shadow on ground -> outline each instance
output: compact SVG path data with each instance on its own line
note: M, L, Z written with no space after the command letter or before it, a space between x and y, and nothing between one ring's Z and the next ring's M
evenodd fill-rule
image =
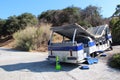
M23 71L27 69L28 71L35 72L60 72L58 71L60 70L56 70L55 67L55 62L51 62L51 63L48 61L44 61L40 62L36 62L24 63L14 64L8 65L0 66L0 68L4 69L6 71L21 71L22 70ZM69 71L78 67L79 65L74 64L62 63L61 62L62 69L60 71Z
M15 52L28 52L26 51L17 50L13 48L14 49L8 48L0 47L0 50L4 51Z

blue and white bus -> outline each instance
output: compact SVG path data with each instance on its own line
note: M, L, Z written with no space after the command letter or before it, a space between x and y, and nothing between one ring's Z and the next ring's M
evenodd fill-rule
M75 63L80 63L84 61L87 57L94 53L99 53L97 52L103 51L108 49L112 49L111 42L112 44L112 39L111 34L109 28L107 24L105 25L103 25L95 27L91 27L87 29L85 29L79 25L77 24L69 24L71 25L60 26L51 28L51 32L50 39L48 43L48 53L49 51L48 59L54 61L55 61L56 56L58 56L60 61L60 62ZM58 42L54 42L54 37L58 36L59 35L61 36L60 40L58 37Z

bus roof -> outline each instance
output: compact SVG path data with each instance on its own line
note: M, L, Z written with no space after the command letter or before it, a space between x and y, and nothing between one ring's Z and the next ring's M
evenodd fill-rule
M79 38L79 36L88 36L95 39L96 38L98 38L102 36L103 34L104 29L109 25L105 25L94 27L93 27L86 29L81 26L77 24L71 24L63 26L53 27L51 29L52 31L57 33L70 39L74 38L73 37L73 35L76 28L76 37Z

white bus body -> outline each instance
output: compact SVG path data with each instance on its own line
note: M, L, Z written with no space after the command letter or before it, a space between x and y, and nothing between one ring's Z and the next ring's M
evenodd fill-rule
M56 56L58 56L60 61L60 62L75 63L80 63L91 54L94 53L106 50L106 49L110 48L112 49L111 45L112 41L112 39L109 29L108 25L104 25L96 27L94 27L87 29L87 30L80 26L80 25L77 24L73 24L71 25L56 27L51 28L52 34L51 32L50 41L48 43L48 53L49 51L48 59L54 61L55 61ZM54 33L56 33L62 36L63 38L64 39L60 42L56 43L53 42ZM67 38L70 40L65 40L65 38Z

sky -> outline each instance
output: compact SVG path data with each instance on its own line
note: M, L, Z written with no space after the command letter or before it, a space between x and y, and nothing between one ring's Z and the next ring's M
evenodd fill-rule
M0 3L0 18L5 19L6 19L10 16L16 15L17 16L21 14L26 12L28 13L32 13L32 14L37 16L41 14L43 11L50 10L54 10L61 9L71 6L79 7L83 9L90 5L97 6L97 7L101 7L101 16L102 14L104 18L110 17L115 11L116 5L120 4L120 0L1 0Z

